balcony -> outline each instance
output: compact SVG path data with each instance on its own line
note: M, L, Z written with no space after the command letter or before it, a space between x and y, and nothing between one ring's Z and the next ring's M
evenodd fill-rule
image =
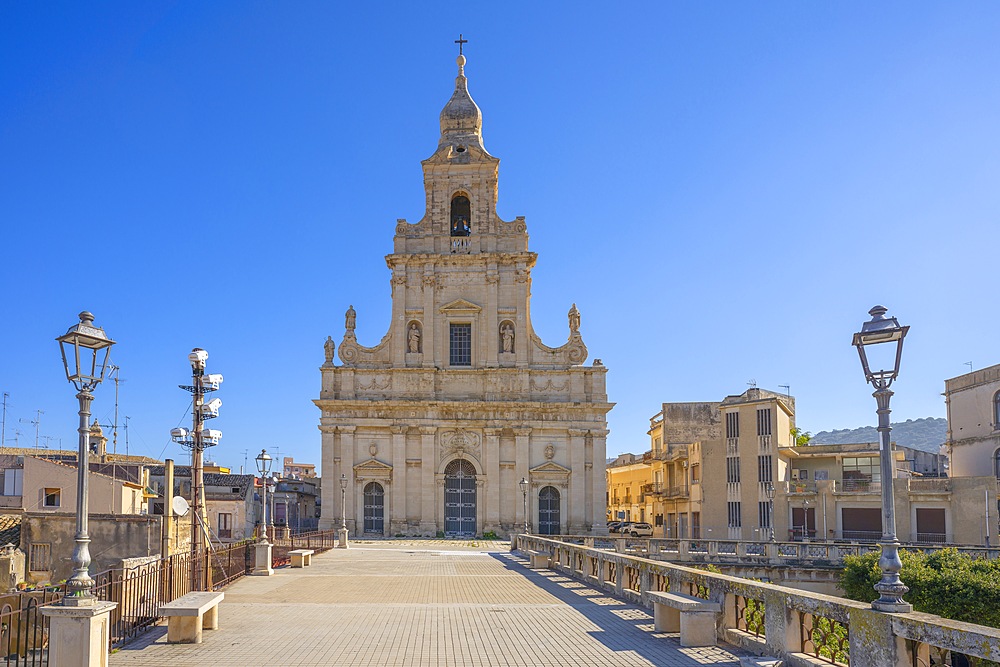
M834 481L834 493L857 494L881 494L881 482L868 479L844 479L843 481Z
M951 479L947 478L911 478L907 480L909 494L948 494L952 492Z
M802 494L817 494L817 482L810 480L792 480L785 483L786 487L785 491L787 495Z
M689 496L689 487L686 485L680 485L678 486L672 486L666 489L665 497L672 498L685 498Z
M664 490L662 484L654 482L642 485L641 489L643 494L660 495L664 493Z
M770 452L772 443L771 441L772 435L762 435L758 436L759 444L759 448L760 452Z
M656 455L657 459L665 461L675 461L689 458L688 457L688 445L684 444L666 444Z

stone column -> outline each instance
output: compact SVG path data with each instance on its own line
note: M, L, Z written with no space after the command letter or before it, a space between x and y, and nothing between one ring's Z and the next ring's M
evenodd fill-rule
M74 606L52 605L38 608L41 614L49 619L49 667L107 667L109 651L109 613L118 606L115 602L96 601L92 606Z
M435 427L423 427L419 429L421 436L421 462L420 467L421 511L419 529L426 536L434 536L438 529L435 517L435 501L437 493L435 482L435 438L437 430Z
M593 523L591 531L600 534L606 533L606 478L604 473L606 456L606 438L609 432L608 430L591 430L590 434L592 438L592 454L593 458L591 479L592 483Z
M326 483L321 486L321 498L322 504L319 530L332 530L339 526L339 496L333 487L339 484ZM337 471L336 460L340 457L336 434L337 426L321 425L321 456L322 470Z
M391 497L390 510L391 516L388 526L388 534L392 535L405 532L406 528L406 433L409 426L402 424L391 425L392 453L391 457L392 473Z
M500 437L501 429L495 428L488 428L484 431L484 439L483 458L486 478L485 495L485 520L484 531L493 531L499 534L500 530L500 500L501 496L500 481Z
M339 471L330 485L334 487L334 491L338 496L341 492L340 483L340 474L346 475L348 482L344 512L348 529L352 534L357 534L356 528L354 524L355 508L353 488L355 482L353 469L355 462L355 426L339 426L338 430L340 434L340 448L341 458ZM338 512L335 521L338 528L340 524L340 512ZM340 498L337 497L336 507L340 510Z
M590 526L584 526L584 508L586 497L585 483L586 477L584 462L586 429L568 429L569 441L568 461L571 472L569 480L569 513L567 528L568 533L574 535L589 532Z
M520 488L516 485L522 478L527 479L529 475L529 439L532 429L528 427L519 427L513 429L515 436L515 486L512 491L519 495L515 504L515 525L513 529L515 533L522 531L524 522L523 500L520 493ZM529 521L529 528L533 523Z

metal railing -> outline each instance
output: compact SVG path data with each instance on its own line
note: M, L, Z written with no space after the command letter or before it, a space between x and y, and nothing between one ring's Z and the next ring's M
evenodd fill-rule
M517 535L511 547L551 553L551 568L561 575L584 582L634 604L651 609L649 591L666 590L685 593L720 603L723 610L717 626L717 638L760 655L778 656L793 665L812 664L811 659L841 665L849 664L852 653L858 665L881 665L926 664L929 651L945 651L1000 662L1000 629L959 622L923 613L888 614L873 610L870 604L687 567L531 535Z
M0 650L3 654L3 665L22 667L46 667L48 663L48 645L49 635L48 620L39 613L40 608L60 601L63 593L61 588L53 587L46 590L32 592L12 593L0 596Z
M881 482L864 479L844 479L841 481L835 481L834 486L834 492L866 494L877 494L881 493Z

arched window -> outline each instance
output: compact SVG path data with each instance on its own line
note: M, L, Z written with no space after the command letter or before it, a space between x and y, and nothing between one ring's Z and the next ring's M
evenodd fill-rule
M462 195L456 195L451 202L450 229L450 235L453 237L462 237L469 236L471 232L471 207L469 199Z
M1000 479L1000 447L994 452L994 463L995 475L999 481Z

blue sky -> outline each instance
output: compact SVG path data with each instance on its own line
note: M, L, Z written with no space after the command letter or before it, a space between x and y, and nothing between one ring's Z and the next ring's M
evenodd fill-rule
M187 352L196 345L210 351L209 370L225 374L218 462L238 467L263 447L319 463L318 395L324 338L342 339L344 310L355 304L360 342L373 345L385 333L391 309L386 265L396 218L420 219L423 205L420 164L437 146L439 112L453 90L457 35L466 34L470 91L484 112L484 143L501 161L499 212L506 220L524 214L539 263L533 274L532 322L545 343L563 342L569 305L578 303L587 347L610 368L610 454L646 449L648 420L664 401L718 400L755 382L766 389L790 384L802 428L813 431L873 424L876 414L850 339L877 302L911 326L893 405L893 420L944 415L943 379L999 362L996 253L1000 240L1000 85L1000 6L995 3L719 3L635 3L616 9L607 3L108 3L5 3L0 10L0 215L5 325L0 347L0 390L10 392L6 436L33 445L35 410L44 410L39 431L64 447L75 447L76 407L54 341L87 308L118 342L112 357L121 369L120 411L130 417L129 453L186 459L167 432L187 420ZM112 419L114 388L102 386L93 408L103 423Z

